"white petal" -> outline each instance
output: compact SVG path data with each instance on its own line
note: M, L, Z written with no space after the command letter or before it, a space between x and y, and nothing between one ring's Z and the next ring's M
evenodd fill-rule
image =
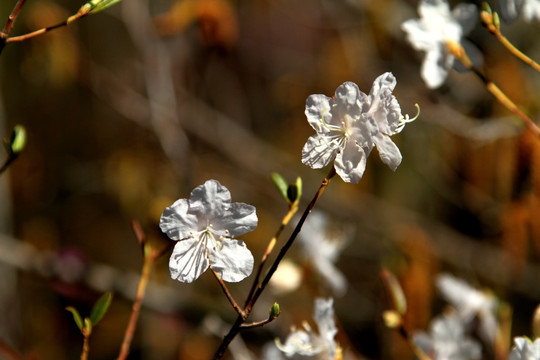
M222 247L219 251L212 248L208 248L210 264L211 269L215 271L224 281L231 282L238 282L250 275L253 269L254 260L252 254L243 242L235 239L225 239Z
M182 282L190 283L197 279L209 266L209 262L206 255L206 247L203 241L199 241L196 239L190 239L177 242L170 257L169 266L172 278Z
M342 127L342 122L346 121L345 115L352 119L359 118L362 111L358 101L359 98L366 95L361 92L356 84L352 82L345 82L336 89L334 97L336 107L333 109L338 115L334 115L332 124L336 126Z
M422 65L421 71L421 75L427 86L432 89L440 87L444 82L448 74L448 70L445 65L446 61L444 50L436 48L427 52Z
M370 92L370 96L378 98L388 96L394 89L396 85L397 81L394 75L390 72L386 72L378 77L374 81Z
M364 149L352 141L350 141L342 152L337 154L334 164L337 173L345 182L354 183L358 183L362 177L366 166L366 160L371 150L371 146Z
M527 21L540 20L540 1L536 0L525 0L522 9L523 18Z
M324 122L328 124L332 122L331 104L332 100L331 98L321 94L315 94L309 96L306 101L306 105L305 112L307 119L309 123L314 129L318 133L325 133L329 131L323 124L322 120L324 115Z
M419 5L418 10L421 17L427 19L434 19L442 17L450 18L450 11L449 4L444 0L422 0Z
M189 212L193 214L203 215L207 219L212 220L215 218L221 217L225 211L230 206L231 198L230 192L216 180L207 180L204 184L197 187L191 192L189 203Z
M190 231L197 230L198 219L197 216L188 213L189 205L188 200L184 199L177 200L172 206L166 208L161 216L159 225L162 231L168 235L168 237L174 240L182 240L191 237Z
M313 344L312 336L306 332L302 330L293 330L287 338L285 344L281 344L278 340L275 345L283 352L284 352L287 357L291 357L296 354L306 356L312 356L318 354L324 349Z
M336 344L335 343L334 338L337 333L337 329L335 324L333 304L333 299L316 298L315 303L314 318L318 326L319 334L326 344L332 357L335 351Z
M232 203L229 209L224 213L223 218L215 219L213 223L214 231L217 235L233 238L254 230L257 226L258 220L256 213L256 207L244 203L240 203ZM228 229L228 233L224 232Z
M425 27L421 22L415 19L411 19L404 22L401 26L402 30L406 32L407 36L407 41L417 50L427 51L435 46L439 41L439 37L436 33L429 31Z
M389 166L394 172L400 164L402 159L402 157L398 147L395 145L389 137L383 134L378 134L374 139L377 148L382 162Z
M310 137L302 149L302 163L312 168L317 169L324 167L330 163L335 157L339 149L338 145L326 136L317 134Z

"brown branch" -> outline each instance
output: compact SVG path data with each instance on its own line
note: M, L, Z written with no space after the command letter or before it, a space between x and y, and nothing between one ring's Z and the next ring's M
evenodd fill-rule
M298 235L306 219L332 178L336 173L333 166L329 173L323 181L313 198L306 208L301 218L287 241L281 249L278 255L267 272L265 277L261 283L256 288L256 289L250 299L249 297L246 302L247 304L243 311L244 311L245 317L239 315L229 331L225 336L222 342L214 355L213 359L218 359L222 358L229 345L239 332L257 300L264 290L275 272L279 264L291 246Z
M19 0L16 4L13 10L10 15L9 14L8 20L0 36L6 39L13 28L16 19L18 15L26 0Z
M140 280L138 285L135 299L132 308L132 312L127 326L119 355L117 359L120 360L124 360L127 358L134 335L143 300L150 277L154 263L159 258L172 247L168 245L160 251L155 251L147 241L147 237L139 223L135 220L132 222L133 230L139 242L143 248L144 261Z
M16 42L20 42L46 33L52 30L62 27L66 26L79 19L89 14L87 13L78 13L71 16L64 21L58 24L48 27L37 30L23 35L5 38L6 43Z

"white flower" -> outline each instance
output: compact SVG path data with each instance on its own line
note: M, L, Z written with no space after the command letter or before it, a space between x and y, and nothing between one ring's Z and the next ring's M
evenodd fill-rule
M307 259L312 263L314 268L332 289L336 296L344 295L347 289L347 281L345 277L334 265L340 253L343 249L347 242L347 238L350 233L346 228L341 231L337 229L329 229L328 218L321 212L314 210L306 221L299 235L299 240Z
M191 192L190 199L179 199L171 206L166 208L160 219L160 228L172 239L177 241L170 259L169 266L172 278L182 282L192 282L200 276L209 267L219 275L224 281L233 282L238 282L251 274L253 267L253 257L251 253L243 242L234 238L256 228L258 220L253 206L242 203L231 203L230 191L215 180L210 180L197 187Z
M423 332L417 332L413 333L413 342L430 358L434 360L473 360L481 358L481 347L479 343L465 336L465 331L464 326L461 320L455 316L441 316L434 319L430 326L430 335Z
M516 19L519 15L521 13L526 21L529 22L536 20L540 20L540 0L501 0L501 12L506 19L512 20Z
M305 114L309 123L317 133L309 138L302 151L302 162L313 168L322 168L335 159L334 166L337 173L345 182L358 183L364 172L367 158L375 145L378 149L381 159L386 164L394 171L402 161L401 153L395 144L390 140L389 136L400 132L406 123L413 120L402 116L400 106L392 92L396 85L396 80L392 73L388 72L380 76L374 81L370 94L367 95L360 91L357 85L351 82L345 82L337 88L333 98L320 94L312 95L307 98Z
M318 334L313 331L307 323L303 324L304 330L293 330L286 340L284 345L277 340L276 345L287 357L291 357L296 354L304 356L313 356L318 355L327 360L334 360L338 346L335 341L334 338L337 333L337 329L335 323L333 305L333 299L316 298L315 303L314 318L318 328Z
M512 349L508 359L511 360L536 360L540 359L540 339L535 340L533 344L530 339L523 337L515 337L514 340L514 346Z
M407 39L412 45L417 50L425 52L425 56L421 70L421 76L429 88L436 88L442 85L448 73L454 62L454 56L449 53L447 46L447 42L461 43L462 37L468 34L474 27L476 23L478 15L476 6L472 4L460 4L451 12L448 3L444 0L421 0L418 9L420 19L411 19L406 21L402 24L402 28L407 34Z
M462 280L456 278L449 274L442 274L437 277L437 286L442 295L455 307L458 315L466 325L472 323L476 316L479 320L479 331L483 338L491 344L495 344L497 329L497 321L494 312L496 305L496 301L494 297L484 293L472 287Z

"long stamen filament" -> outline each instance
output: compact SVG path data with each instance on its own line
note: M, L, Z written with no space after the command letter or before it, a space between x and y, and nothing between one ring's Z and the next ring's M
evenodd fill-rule
M323 109L321 116L321 120L320 120L323 126L329 130L333 131L337 131L347 135L343 128L338 127L338 126L327 124L324 119L325 111L326 113L327 109ZM345 128L345 125L343 121L342 124Z

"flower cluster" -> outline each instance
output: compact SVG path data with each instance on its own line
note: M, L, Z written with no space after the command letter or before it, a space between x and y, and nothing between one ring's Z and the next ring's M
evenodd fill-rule
M388 72L378 77L374 82L369 96L362 92L355 83L346 82L339 86L332 98L319 94L308 96L305 112L308 122L317 133L309 138L302 151L302 163L316 169L326 167L333 159L336 172L345 182L356 183L362 178L366 165L367 158L374 147L378 149L382 161L389 166L392 170L396 170L402 159L399 149L391 140L389 136L399 133L407 122L414 120L402 115L400 106L392 92L396 85L396 79L392 73Z
M160 229L172 239L178 241L170 258L169 266L172 278L182 282L191 283L210 267L214 271L225 281L232 282L238 282L251 274L254 261L251 253L243 242L234 238L257 228L258 220L253 206L242 203L231 203L231 196L228 189L215 180L210 180L195 188L191 193L190 199L181 199L165 209L160 220Z
M323 359L334 360L336 357L336 352L340 351L339 347L334 340L337 330L334 317L333 299L316 298L315 303L314 318L318 328L318 333L314 332L307 323L303 324L304 330L296 330L295 328L287 338L284 344L278 341L275 342L279 349L288 357L290 357L296 354L306 356L322 355Z

